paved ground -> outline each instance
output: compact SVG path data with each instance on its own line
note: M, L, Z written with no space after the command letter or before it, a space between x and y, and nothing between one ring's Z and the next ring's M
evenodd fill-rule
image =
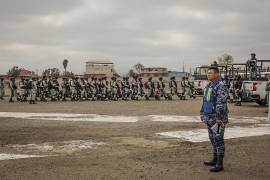
M148 120L149 115L164 115L156 117L168 119L172 116L178 118L197 116L200 106L201 98L188 101L168 101L112 102L72 102L40 103L36 105L31 105L24 103L11 103L0 101L0 111L3 112L44 113L33 118L21 117L14 117L9 113L9 117L0 117L0 160L0 179L23 179L27 180L44 179L56 180L63 179L141 179L235 179L270 179L270 158L269 154L270 144L270 135L265 135L230 139L226 140L226 148L225 171L218 174L209 173L208 168L203 166L202 162L211 157L211 148L209 142L190 142L171 137L157 135L157 133L174 131L203 129L206 127L199 121L186 122L158 121ZM228 127L248 127L270 124L261 117L265 117L267 108L258 106L254 103L244 103L243 107L235 107L230 105L230 109L232 120ZM90 114L109 115L105 118L117 117L126 119L137 116L141 120L134 122L103 122L69 121L70 116L63 119L56 117L46 117L46 113ZM42 157L29 157L25 155L38 156ZM17 155L24 155L23 159L16 159L22 157ZM245 121L246 119L257 121Z

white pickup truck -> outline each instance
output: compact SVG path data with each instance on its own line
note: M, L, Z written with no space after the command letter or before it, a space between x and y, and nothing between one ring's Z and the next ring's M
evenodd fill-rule
M203 94L203 91L205 87L206 87L208 83L207 76L205 75L193 75L192 79L194 83L194 87L196 94L201 95Z
M234 72L237 66L242 66L242 68L238 68L246 71L243 73L238 73L244 78L242 86L242 91L243 89L242 96L242 100L245 101L254 101L258 104L263 106L266 105L267 101L266 96L267 95L265 90L268 79L267 78L270 73L270 65L269 67L270 60L256 60L256 75L251 78L250 66L249 68L248 63L248 61L245 65L245 63L238 63L232 64L232 68ZM233 75L234 77L234 73L233 71Z
M256 80L244 80L242 86L243 91L242 98L245 101L254 101L258 104L263 106L266 105L267 101L267 98L266 100L267 95L265 90L267 81L267 78L266 78L269 74L269 72L265 73L262 73L262 77Z

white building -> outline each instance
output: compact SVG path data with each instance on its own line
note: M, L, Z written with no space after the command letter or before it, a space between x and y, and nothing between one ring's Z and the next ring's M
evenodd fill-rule
M91 60L86 62L86 68L85 75L88 77L96 77L98 78L105 77L105 76L110 78L111 77L114 75L114 63L112 61L105 59L97 58L95 59L91 59Z

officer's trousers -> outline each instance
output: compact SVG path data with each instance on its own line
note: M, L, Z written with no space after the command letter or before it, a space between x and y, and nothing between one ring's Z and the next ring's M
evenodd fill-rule
M29 101L35 101L36 99L36 94L37 90L35 89L31 89L29 95Z
M241 98L242 100L241 95L241 90L237 89L235 90L236 102L241 102Z
M213 148L213 152L214 156L216 156L220 158L224 158L225 150L224 138L225 126L224 124L220 124L218 130L218 132L216 132L210 128L213 126L213 123L209 123L211 124L207 124L208 128L208 132L209 138Z

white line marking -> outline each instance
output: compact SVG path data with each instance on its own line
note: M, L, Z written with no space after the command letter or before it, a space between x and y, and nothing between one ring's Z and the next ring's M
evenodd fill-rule
M25 119L36 120L59 121L76 121L97 122L105 122L128 123L133 123L138 121L142 121L165 122L173 122L194 123L200 123L201 121L199 116L183 116L163 115L159 115L137 116L112 116L108 115L86 114L79 114L57 113L34 113L12 112L0 112L0 118L10 118ZM245 117L233 117L229 118L230 123L231 122L238 123L258 123L263 122L268 120L267 117L247 117L243 116Z
M130 116L131 117L125 116L109 116L105 115L87 114L77 114L57 113L31 113L11 112L0 112L0 117L14 118L36 120L60 121L80 121L99 122L136 122L138 121L138 117L134 117Z
M267 127L238 127L226 128L225 131L225 139L228 139L246 137L256 136L269 135L270 133L270 128L269 126ZM207 129L193 129L195 130L183 131L179 131L167 132L157 133L158 135L170 137L177 138L183 141L198 142L210 141L209 140L208 133Z
M0 154L0 161L5 160L11 160L20 159L31 158L40 157L44 157L46 156L36 155L29 155L15 154Z
M106 143L100 142L94 142L91 140L72 140L72 141L52 142L48 142L40 144L31 144L21 145L17 144L13 145L8 145L8 147L16 149L18 151L26 153L35 153L33 154L40 153L71 153L82 150L89 149L93 148L97 146L103 145Z

